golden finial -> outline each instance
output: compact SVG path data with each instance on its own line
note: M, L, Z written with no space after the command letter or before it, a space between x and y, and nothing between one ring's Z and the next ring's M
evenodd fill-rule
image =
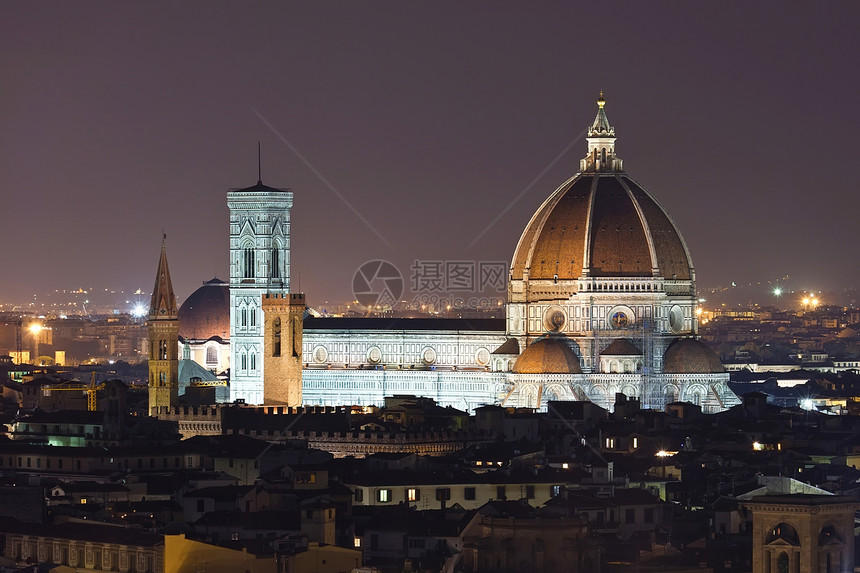
M603 108L605 104L604 93L601 89L597 103L600 108Z

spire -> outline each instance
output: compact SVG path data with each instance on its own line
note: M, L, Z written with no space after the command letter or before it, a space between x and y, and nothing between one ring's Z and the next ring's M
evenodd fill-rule
M610 125L607 117L604 108L606 102L604 98L604 93L601 89L597 103L599 109L592 125L588 132L588 137L614 137L614 128Z
M258 185L262 185L261 170L261 143L258 139Z
M152 295L149 316L150 319L164 318L175 318L177 314L176 298L173 289L167 262L166 249L166 232L163 236L160 256L155 283Z
M580 161L580 169L584 172L615 172L622 171L622 160L616 157L614 148L616 139L614 127L610 125L604 109L606 102L602 89L597 100L598 111L593 123L587 130L588 152L587 156Z

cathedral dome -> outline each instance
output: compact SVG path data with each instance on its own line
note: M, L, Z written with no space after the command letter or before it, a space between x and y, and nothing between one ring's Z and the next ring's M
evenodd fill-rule
M668 279L693 280L693 267L685 242L675 225L661 205L641 186L621 169L622 162L615 154L615 132L608 122L603 107L605 103L601 95L598 114L588 133L588 155L581 162L581 172L564 183L544 202L533 216L522 234L512 260L512 280L574 280L584 276L611 278L636 277L662 277Z
M529 346L524 351L517 359L513 368L513 373L524 374L581 374L580 360L564 337L549 337L540 339Z
M229 339L230 326L229 293L229 285L216 277L205 283L191 294L180 307L178 312L179 324L179 335L187 340L206 340L213 337L219 337L224 340Z
M664 353L663 364L663 372L667 374L713 374L726 372L723 365L714 351L704 343L698 340L690 338L682 338L674 341Z

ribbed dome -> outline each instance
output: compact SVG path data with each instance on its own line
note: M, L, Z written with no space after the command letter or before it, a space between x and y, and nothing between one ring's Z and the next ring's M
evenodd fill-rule
M513 373L524 374L582 374L579 358L563 337L547 337L539 340L528 346L522 354L517 359L513 368Z
M664 354L663 363L663 372L669 374L706 374L723 373L725 370L720 360L714 351L701 341L690 338L678 339L671 344Z
M218 278L214 278L206 282L187 298L181 306L178 313L180 327L179 334L186 339L206 340L212 337L216 336L226 340L229 336L230 323L229 316L229 286Z
M691 278L692 264L681 236L671 219L653 197L625 173L581 173L567 181L547 199L534 215L522 235L512 260L512 278L521 280L527 271L530 280L559 280L574 280L582 276L584 269L591 277L646 277L657 276L687 280Z
M663 208L646 190L623 171L622 161L615 153L615 129L609 123L604 108L606 102L602 95L598 100L598 113L593 124L588 130L588 155L580 161L580 173L563 183L538 209L523 232L512 259L512 280L542 280L569 281L585 276L601 278L642 277L661 277L669 279L690 280L693 275L689 253L679 232Z

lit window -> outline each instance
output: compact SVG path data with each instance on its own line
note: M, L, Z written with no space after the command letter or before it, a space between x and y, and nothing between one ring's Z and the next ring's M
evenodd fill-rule
M361 538L357 537L355 537L354 540L354 547L356 548L360 548L361 546Z
M407 488L407 500L411 502L418 501L420 500L420 490L416 488Z
M386 503L391 501L391 489L380 489L377 493L377 501L381 503Z

